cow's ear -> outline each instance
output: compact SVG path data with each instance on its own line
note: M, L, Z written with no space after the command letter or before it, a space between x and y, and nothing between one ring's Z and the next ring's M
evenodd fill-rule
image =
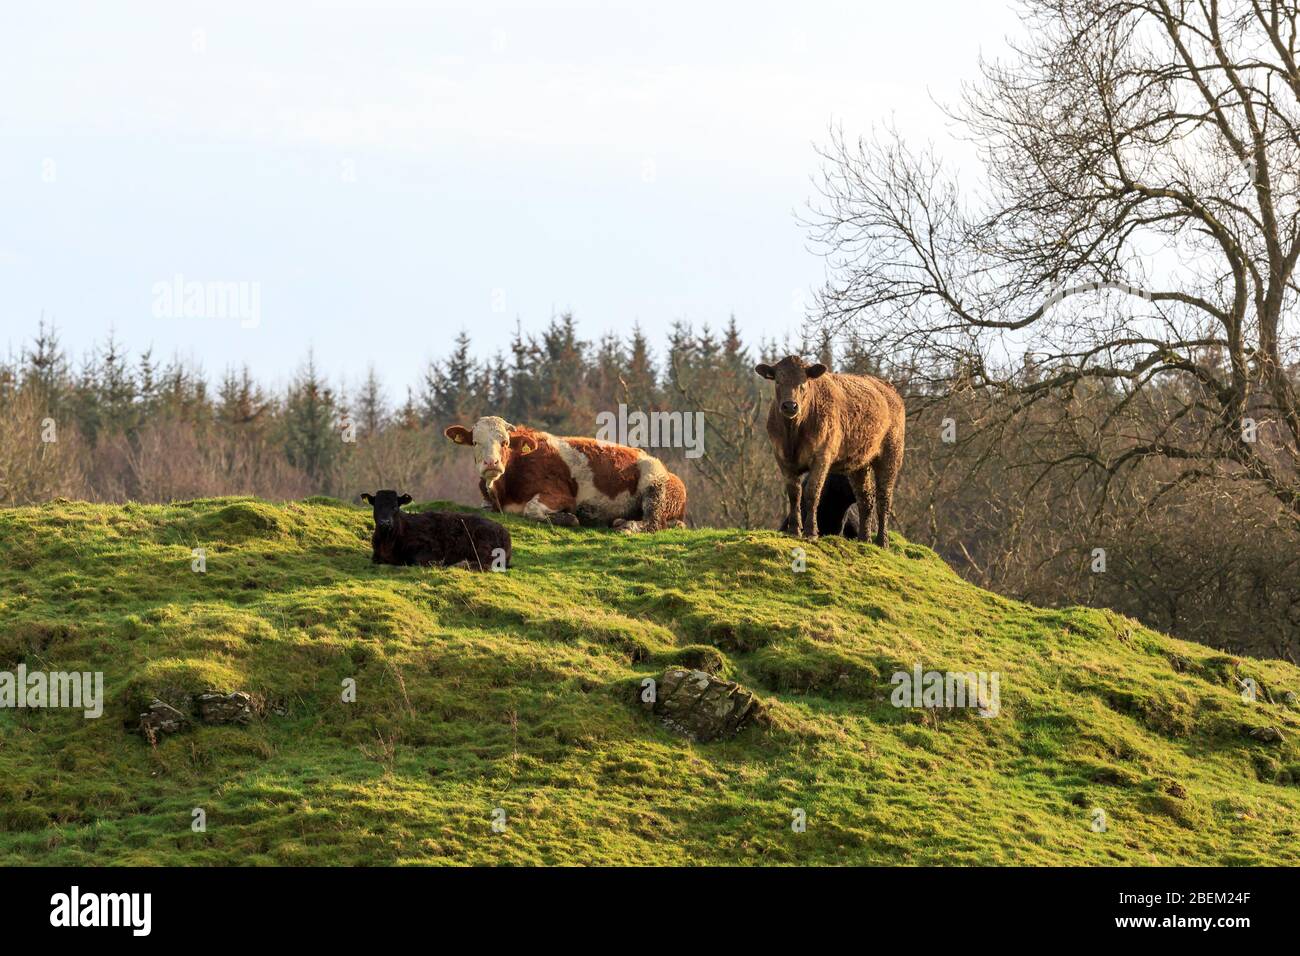
M754 371L760 376L771 381L775 379L775 370L772 366L765 364L759 364L755 366Z
M373 497L368 493L360 493L359 498L368 503L373 503Z
M522 455L527 455L535 451L538 446L537 440L529 436L521 435L516 435L511 437L510 442L510 447Z
M408 494L403 494L398 500L399 506L407 504L412 501L412 497Z
M817 363L809 366L804 370L809 379L814 379L820 377L828 371L827 366L821 363Z
M462 444L472 444L472 431L461 425L453 425L447 427L444 431L444 435L455 443Z

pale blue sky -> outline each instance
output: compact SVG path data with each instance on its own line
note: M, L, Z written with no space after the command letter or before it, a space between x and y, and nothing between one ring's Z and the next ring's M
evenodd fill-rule
M813 148L833 121L856 133L890 121L918 140L947 141L943 116L932 101L951 102L983 53L996 55L1019 24L1005 0L895 2L194 3L60 3L9 5L0 39L0 345L18 348L45 310L75 353L113 327L128 345L197 358L211 374L246 360L266 381L284 381L311 346L330 377L354 383L374 360L396 394L463 327L483 355L505 346L516 318L535 331L555 312L572 309L587 337L640 322L657 346L674 319L721 324L733 311L750 338L795 332L823 269L796 221L818 163ZM261 321L243 329L237 319L157 317L153 287L180 274L188 281L257 283Z

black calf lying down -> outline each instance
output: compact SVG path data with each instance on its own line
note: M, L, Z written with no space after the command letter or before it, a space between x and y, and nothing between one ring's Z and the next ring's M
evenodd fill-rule
M500 524L478 515L437 512L406 514L399 507L411 501L411 496L382 489L374 494L363 493L359 497L373 505L375 526L372 538L372 562L378 564L403 565L464 565L472 570L487 570L511 566L511 540L508 530Z

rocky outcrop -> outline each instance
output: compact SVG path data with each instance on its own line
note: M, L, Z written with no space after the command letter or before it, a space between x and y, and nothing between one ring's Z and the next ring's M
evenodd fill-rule
M197 723L208 725L247 724L257 711L257 705L252 695L238 691L226 693L218 691L209 691L187 698L182 709L158 698L153 698L145 710L139 716L136 729L153 744L163 736L180 732Z
M649 694L649 688L642 688L639 698L642 707L650 711L672 730L698 742L706 742L733 737L750 722L764 719L763 703L750 691L738 684L715 677L703 671L673 668L666 671Z
M1283 742L1284 738L1280 730L1274 727L1268 726L1261 726L1249 730L1249 736L1256 740L1266 743L1278 744Z
M160 699L154 698L145 711L140 715L138 727L141 733L152 742L166 734L179 732L189 724L189 720L185 713Z
M236 691L228 694L213 692L197 695L194 699L195 712L199 721L206 724L247 723L253 717L253 702L251 696L245 693Z

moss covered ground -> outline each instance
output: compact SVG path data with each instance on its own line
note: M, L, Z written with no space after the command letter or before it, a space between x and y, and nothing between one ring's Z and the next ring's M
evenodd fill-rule
M1282 662L1237 658L1153 632L1109 611L1031 607L967 585L932 552L895 536L888 550L835 538L807 544L807 570L793 571L793 540L772 532L694 529L643 536L553 528L504 517L515 539L515 567L506 573L371 566L369 511L327 498L283 505L226 497L161 506L58 503L0 511L0 670L103 671L106 705L99 720L68 709L0 709L0 863L17 864L1071 864L1300 864L1300 711L1283 696L1300 690L1300 670ZM701 744L679 738L632 703L641 680L674 665L699 666L746 685L764 699L768 719L729 741ZM152 697L174 702L205 690L250 692L262 711L248 726L198 726L152 744L127 727ZM891 674L923 669L1000 674L1000 712L988 719L971 710L893 707ZM1258 726L1280 730L1280 744L1249 737ZM206 572L193 571L194 549L204 549ZM196 807L206 814L206 831L192 828ZM1240 691L1249 678L1258 690L1252 703Z

